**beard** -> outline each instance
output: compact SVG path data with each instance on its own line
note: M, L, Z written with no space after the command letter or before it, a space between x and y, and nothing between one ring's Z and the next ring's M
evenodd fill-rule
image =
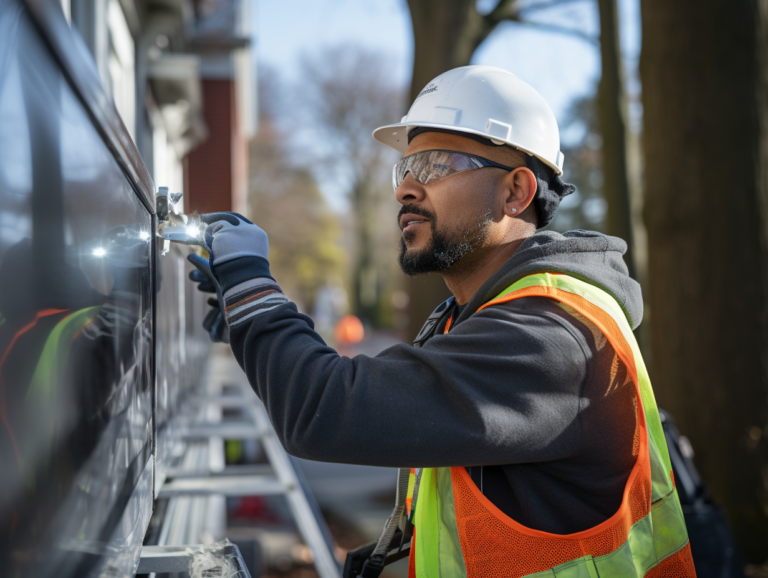
M400 237L401 248L398 260L400 267L405 274L412 276L433 272L442 272L448 270L465 257L473 253L479 248L483 246L490 233L490 226L493 221L491 207L477 219L459 229L448 231L441 231L438 227L435 216L412 205L402 207L401 214L411 213L430 218L431 236L428 246L420 250L408 250L406 243L406 238L414 233L405 233Z

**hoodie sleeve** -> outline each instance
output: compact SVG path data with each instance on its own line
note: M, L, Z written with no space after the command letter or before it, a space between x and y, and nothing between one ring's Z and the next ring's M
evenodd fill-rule
M391 467L438 467L507 464L559 459L575 454L580 446L579 407L590 354L583 337L572 325L568 314L547 298L526 298L484 309L456 326L449 334L433 337L422 349L403 344L389 348L377 356L340 357L314 330L311 318L299 313L292 302L282 304L231 327L231 346L252 387L263 402L281 442L290 454L311 460Z

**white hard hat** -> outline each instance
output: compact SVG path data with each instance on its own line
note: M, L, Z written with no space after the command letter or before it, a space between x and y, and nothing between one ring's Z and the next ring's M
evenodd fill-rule
M490 139L495 145L507 144L535 156L555 171L557 175L562 175L563 155L560 150L559 131L554 114L542 96L532 87L510 72L496 67L474 65L457 68L443 73L430 82L418 95L407 114L399 123L378 128L372 134L376 140L404 154L408 145L408 132L414 127L426 127L472 134Z

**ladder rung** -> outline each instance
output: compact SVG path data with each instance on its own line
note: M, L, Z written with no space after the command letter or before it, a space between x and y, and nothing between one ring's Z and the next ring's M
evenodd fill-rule
M179 468L169 469L166 473L166 478L169 479L213 477L230 476L259 475L265 476L270 475L274 475L274 470L270 464L239 464L227 466L222 471L196 470L186 470Z
M245 406L254 405L258 402L258 398L254 396L230 395L225 395L223 396L200 396L192 398L194 402L201 405L206 404L217 405L223 408L241 408Z
M251 439L258 439L261 435L261 431L254 425L250 423L234 422L220 422L222 423L204 424L199 424L183 429L180 433L181 437L188 439L202 439L217 436L226 439L236 439L240 440Z
M229 497L277 495L286 493L286 486L273 476L257 475L236 475L234 476L208 476L193 478L179 478L166 482L160 490L159 497L166 497L184 495L223 495Z

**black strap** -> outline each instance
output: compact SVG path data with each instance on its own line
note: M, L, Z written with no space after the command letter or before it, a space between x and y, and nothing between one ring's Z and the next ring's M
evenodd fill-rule
M378 541L375 540L357 549L348 552L342 575L343 578L377 578L382 572L384 567L408 556L410 551L413 534L413 526L408 522L404 533L399 529L395 532L386 558L382 559L371 557Z
M413 533L413 526L410 521L406 521L404 530L396 529L386 550L386 554L374 554L380 540L376 540L348 552L342 574L343 578L378 578L386 566L409 555ZM414 341L414 347L420 347L435 334L438 327L445 322L453 314L456 304L455 298L451 297L439 305L428 318Z
M428 318L421 329L413 343L414 347L420 347L434 335L437 328L441 325L442 321L447 320L453 312L456 302L454 297L451 297L438 306Z

